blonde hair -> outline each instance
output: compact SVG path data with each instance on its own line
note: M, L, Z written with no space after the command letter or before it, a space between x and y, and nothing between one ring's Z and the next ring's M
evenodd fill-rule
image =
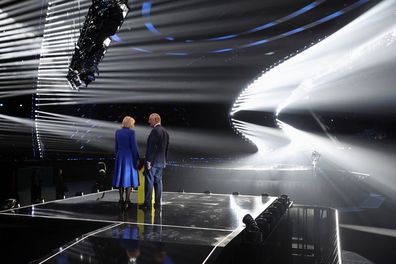
M122 122L121 128L122 127L129 128L133 128L135 124L135 120L131 117L129 116L125 116Z

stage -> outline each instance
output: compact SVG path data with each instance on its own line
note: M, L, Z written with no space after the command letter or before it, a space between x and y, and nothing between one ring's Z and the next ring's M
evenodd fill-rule
M100 228L81 234L65 244L52 250L40 258L36 263L126 263L136 261L136 263L215 263L216 258L227 245L246 228L241 219L248 213L254 218L267 209L277 198L269 196L257 196L172 192L164 192L162 208L145 211L137 208L137 192L133 192L131 196L132 204L124 211L118 207L118 190L102 192L18 208L0 212L2 218L17 218L26 223L31 219L39 220L45 222L50 222L53 226L59 224L58 228L62 229L65 225L61 223L83 222L87 225L101 226ZM47 231L43 229L43 234Z

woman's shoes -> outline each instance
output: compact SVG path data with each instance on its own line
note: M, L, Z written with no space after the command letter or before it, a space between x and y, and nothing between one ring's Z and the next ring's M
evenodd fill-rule
M126 210L129 206L130 208L131 202L130 200L123 201L125 200L119 200L119 206L122 210Z
M124 203L124 210L125 210L131 205L131 201L130 200L126 200Z

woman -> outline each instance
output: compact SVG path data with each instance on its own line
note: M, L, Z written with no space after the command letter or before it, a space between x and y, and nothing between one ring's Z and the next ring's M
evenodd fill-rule
M125 116L122 122L122 128L117 130L115 134L115 154L116 152L115 167L114 174L112 182L112 186L119 188L119 192L120 198L119 203L122 208L123 205L126 209L130 201L130 197L131 187L137 188L139 185L139 180L137 166L138 166L139 156L135 134L135 132L132 128L134 127L135 121L131 116ZM123 199L124 189L126 194L125 200Z

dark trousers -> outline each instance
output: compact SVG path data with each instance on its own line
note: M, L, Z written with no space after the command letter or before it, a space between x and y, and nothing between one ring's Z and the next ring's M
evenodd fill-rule
M147 206L151 206L152 196L153 187L154 187L155 195L155 203L156 205L160 205L161 203L162 189L163 188L162 183L162 176L163 168L161 167L153 167L149 170L148 171L145 167L145 200L144 204Z

